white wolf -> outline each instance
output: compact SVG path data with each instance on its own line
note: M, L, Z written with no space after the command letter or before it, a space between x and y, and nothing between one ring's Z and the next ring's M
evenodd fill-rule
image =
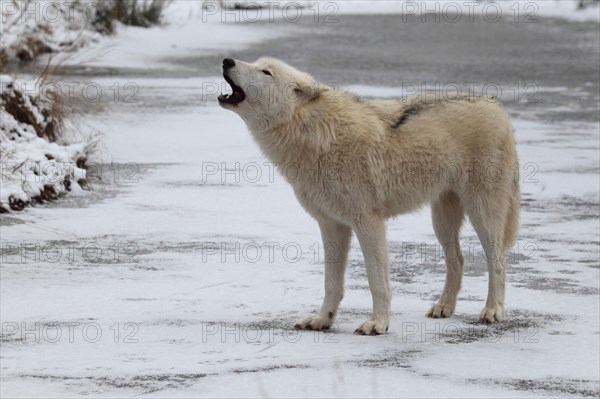
M356 234L363 253L373 304L372 317L357 328L356 333L370 335L382 334L387 331L390 319L391 295L385 224L386 218L412 211L428 202L432 204L433 228L443 248L447 268L446 281L439 300L426 314L430 317L450 317L454 311L463 273L464 262L459 243L459 232L466 213L473 225L483 246L489 270L488 300L480 315L481 322L501 321L504 314L505 279L505 252L512 244L518 229L520 191L515 168L517 160L513 130L507 114L496 99L461 95L431 99L417 97L404 100L364 100L321 84L312 77L276 59L262 58L252 64L227 58L223 62L224 79L232 86L232 94L219 96L219 105L235 112L242 118L265 155L279 165L280 171L290 170L285 165L294 164L294 178L289 178L299 202L319 222L324 248L334 248L325 254L325 298L318 314L304 318L296 324L296 328L322 330L332 325L344 293L344 275L352 231Z

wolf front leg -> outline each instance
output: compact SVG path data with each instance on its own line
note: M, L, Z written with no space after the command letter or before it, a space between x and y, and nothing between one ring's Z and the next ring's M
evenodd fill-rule
M371 319L364 322L354 332L363 335L377 335L386 333L389 325L391 309L391 291L389 277L388 252L385 230L385 224L382 219L375 217L363 218L354 228L363 253L369 284L373 302L373 314Z
M325 295L323 303L318 315L314 316L309 316L296 323L295 328L301 329L318 330L323 330L330 327L335 319L341 301L344 295L344 277L352 232L351 228L328 219L327 221L319 221L323 243L323 248L325 259Z

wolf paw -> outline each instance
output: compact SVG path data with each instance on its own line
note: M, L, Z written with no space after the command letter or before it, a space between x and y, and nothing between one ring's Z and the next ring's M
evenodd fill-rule
M324 317L318 315L316 316L310 316L306 317L299 321L294 325L294 328L304 330L313 330L317 331L326 330L330 328L333 322L332 318Z
M449 304L437 303L430 308L426 314L427 317L434 318L446 318L451 317L454 311L454 306Z
M493 323L498 322L503 320L504 316L504 310L502 305L497 305L493 306L486 306L481 312L479 318L480 322L487 323Z
M381 322L372 320L367 320L360 325L354 332L355 334L360 335L380 335L385 334L388 330L388 323Z

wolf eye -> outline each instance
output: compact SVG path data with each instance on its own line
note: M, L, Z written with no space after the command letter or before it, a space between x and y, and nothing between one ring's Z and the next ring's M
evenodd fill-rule
M262 70L262 71L265 75L272 76L271 72L270 72L267 70Z

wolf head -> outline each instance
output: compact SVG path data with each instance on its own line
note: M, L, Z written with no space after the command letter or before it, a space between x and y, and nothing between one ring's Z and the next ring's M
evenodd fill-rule
M223 60L223 76L232 89L232 94L223 94L218 97L219 104L224 108L237 112L251 129L261 129L287 122L292 119L298 109L316 98L328 89L323 85L319 84L313 77L290 66L281 61L271 58L259 58L254 64L228 58Z

